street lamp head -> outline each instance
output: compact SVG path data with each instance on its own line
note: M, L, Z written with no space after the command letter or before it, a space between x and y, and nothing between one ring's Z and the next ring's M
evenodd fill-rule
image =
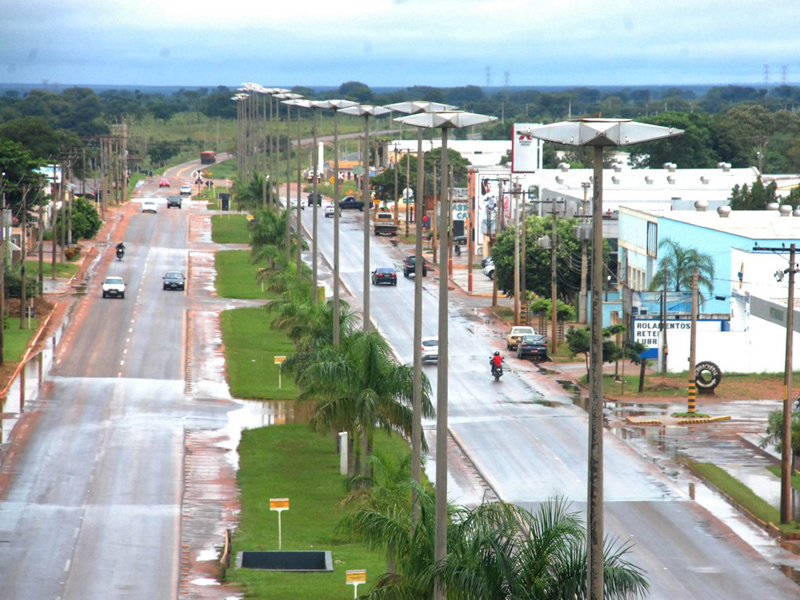
M443 111L439 112L426 112L414 114L404 117L393 119L398 122L424 128L439 128L444 129L464 127L486 123L497 120L497 117L490 116L462 111Z
M391 110L382 106L368 105L356 105L350 107L344 108L340 110L340 113L358 116L379 116L387 114L391 112Z
M624 146L656 140L682 134L684 130L641 123L626 119L583 118L576 120L529 128L525 133L533 137L547 141L573 146Z
M358 103L353 101L341 99L330 99L326 100L316 101L317 106L318 108L331 109L338 111L342 109L352 107L357 105Z
M401 102L385 105L385 107L393 111L406 114L415 114L423 112L431 112L452 111L457 110L457 106L442 103L426 101L409 101L405 102Z

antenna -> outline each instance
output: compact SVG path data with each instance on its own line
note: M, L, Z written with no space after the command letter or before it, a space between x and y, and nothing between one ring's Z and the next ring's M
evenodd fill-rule
M782 65L781 70L781 84L786 87L788 80L788 69L787 65Z
M486 87L488 88L491 84L491 66L486 66L485 69L485 75Z
M764 64L764 82L765 86L769 85L770 72L770 68L768 64Z

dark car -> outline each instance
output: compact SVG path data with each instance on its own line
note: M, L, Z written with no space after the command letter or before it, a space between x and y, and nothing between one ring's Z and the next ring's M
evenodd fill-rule
M167 272L163 279L163 290L185 290L185 278L183 272Z
M311 193L307 195L307 205L312 207L313 203L313 199L314 195L315 194ZM321 205L322 203L322 198L321 194L317 194L316 197L317 201L317 205Z
M176 207L180 209L182 208L182 200L181 196L176 196L175 195L167 197L167 208Z
M536 334L538 335L526 335L520 340L517 346L517 358L521 359L530 356L537 360L547 360L547 342L545 336Z
M374 270L371 277L373 285L388 284L397 286L397 275L394 269L382 267Z
M364 202L357 199L353 196L347 196L339 201L339 205L340 209L357 209L363 212L364 208Z
M408 278L411 274L415 274L415 261L416 257L414 255L410 255L405 258L403 265L403 269L404 277ZM427 262L423 257L422 262L422 275L423 277L427 276Z

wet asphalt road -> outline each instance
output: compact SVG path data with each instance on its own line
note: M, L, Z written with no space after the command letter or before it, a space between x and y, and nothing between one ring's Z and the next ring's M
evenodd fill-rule
M162 276L168 270L187 271L187 210L166 210L162 203L158 214L132 214L124 238L128 250L124 260L101 265L73 315L74 333L59 346L52 372L37 405L42 412L19 460L7 494L0 507L0 597L17 600L87 600L173 598L178 596L180 572L181 506L184 484L185 436L188 428L199 421L206 427L224 427L227 409L217 404L197 402L186 396L185 366L187 295L162 290ZM127 285L125 299L102 299L99 285L106 273L123 277ZM167 196L167 189L149 195ZM104 251L113 252L113 243Z
M502 500L531 508L558 495L570 499L574 509L585 512L588 424L586 412L575 406L566 392L554 391L530 364L506 355L507 368L501 383L495 383L488 371L488 358L495 349L507 354L504 340L491 333L468 302L457 292L451 292L450 313L449 432L454 443L449 451L448 498L465 505L480 502L485 489L461 472L472 467ZM800 588L675 485L655 465L642 459L632 447L608 431L604 437L605 499L605 532L634 545L631 561L645 569L651 585L651 598L754 598L763 595L778 598L798 598ZM413 362L413 278L405 279L399 270L397 286L371 286L371 318L390 341L400 361ZM341 278L348 291L360 299L363 288L363 212L343 211L340 223ZM436 336L438 317L438 279L428 274L423 295L423 336ZM371 268L400 265L404 255L385 238L371 236ZM333 219L318 211L319 245L328 263L332 264ZM430 449L435 449L435 422L424 423ZM301 212L305 228L312 231L313 212L309 206ZM437 374L435 365L424 366L435 395ZM430 456L427 472L433 479L435 456ZM345 298L357 307L358 300Z

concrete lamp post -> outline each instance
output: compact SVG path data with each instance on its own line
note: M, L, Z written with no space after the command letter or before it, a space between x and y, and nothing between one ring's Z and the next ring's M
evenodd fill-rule
M449 129L458 128L481 124L496 120L496 117L458 111L422 113L395 119L398 122L422 128L442 129L441 187L441 196L439 220L441 264L439 270L439 299L438 332L439 350L438 359L436 449L435 550L435 562L445 560L447 554L447 448L448 380L448 279L446 267L443 269L443 259L447 254L451 233L448 228L450 209L448 199L448 155L447 142ZM435 585L435 600L446 600L446 590L438 580ZM422 263L415 263L415 280L419 279Z
M334 346L338 348L340 341L340 292L339 271L340 267L339 246L340 211L338 207L340 187L339 172L338 125L338 114L340 110L356 106L356 102L340 99L330 99L332 100L317 101L316 105L320 108L333 109L334 113L334 194L333 198L334 210L334 227L333 246L334 262L333 285L333 338Z
M607 146L626 146L660 139L682 134L682 130L640 123L625 119L586 118L531 128L526 132L537 139L573 146L594 146L594 163L592 213L591 319L590 336L590 367L589 371L590 397L587 507L587 588L589 600L603 599L603 437L602 328L602 228L603 148Z
M369 234L371 197L369 180L370 176L369 159L370 155L369 138L369 116L375 117L391 113L390 109L379 106L367 105L358 105L341 109L340 112L356 116L363 116L365 125L364 168L365 169L362 199L364 203L364 226L363 249L364 256L363 297L363 331L371 330L370 315L370 261L369 248L370 238Z
M291 106L290 101L302 99L302 95L290 92L276 95L286 107L287 125L286 131L287 135L286 146L286 200L285 257L288 266L290 261L291 233L290 217L291 211L291 187L290 183L291 175ZM297 227L298 233L300 224L298 220ZM301 181L298 178L298 187ZM299 120L299 107L297 108ZM298 154L299 152L299 141L298 143Z
M312 108L312 102L306 99L299 99L293 99L285 100L284 103L288 105L297 107L297 171L298 185L296 199L296 274L298 282L301 277L302 262L301 251L301 242L302 238L301 229L302 225L301 220L301 214L302 204L301 194L302 186L300 145L301 147L301 108ZM290 203L290 199L287 194L287 209Z
M415 232L415 261L414 330L413 339L414 347L413 362L412 443L412 480L419 485L421 481L421 413L422 378L421 342L422 336L422 266L423 262L422 249L422 239L424 234L422 226L422 217L425 213L424 190L423 127L417 127L417 187L414 206ZM413 101L386 105L390 110L406 114L416 114L430 112L455 110L454 106L429 101ZM418 521L419 511L416 489L412 489L412 521L415 526ZM398 164L394 164L397 173ZM409 224L406 218L406 229Z

